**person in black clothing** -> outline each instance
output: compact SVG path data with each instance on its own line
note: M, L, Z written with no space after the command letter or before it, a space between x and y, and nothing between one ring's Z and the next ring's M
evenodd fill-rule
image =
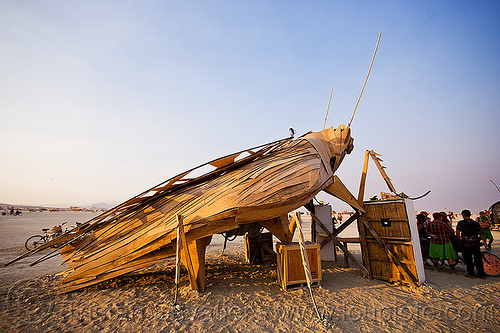
M429 259L429 239L427 234L425 225L426 221L426 219L425 215L421 213L416 216L418 232L419 234L421 249L422 255L424 262L428 257Z
M462 251L468 272L466 276L471 278L475 277L474 268L475 267L480 278L486 278L483 265L480 247L481 245L481 239L483 232L479 223L471 219L471 212L468 210L463 210L462 213L463 220L459 221L456 229L457 235L461 240L463 247Z

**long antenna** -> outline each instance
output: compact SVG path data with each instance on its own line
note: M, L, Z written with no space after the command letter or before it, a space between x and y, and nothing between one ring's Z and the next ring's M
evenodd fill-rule
M326 125L326 123L328 115L329 108L331 100L333 93L333 88L332 88L328 104L326 113L324 123L323 130L325 129Z
M371 62L364 84L359 97L356 104L355 108L350 121L348 125L349 128L351 124L358 106L360 99L362 95L372 67L375 57L378 47L381 35L381 33L379 33L379 34L376 46Z
M499 192L500 192L500 189L499 188L493 180L490 180L491 183L496 187Z

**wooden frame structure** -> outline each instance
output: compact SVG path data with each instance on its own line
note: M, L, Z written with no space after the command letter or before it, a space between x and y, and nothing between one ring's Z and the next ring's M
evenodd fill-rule
M370 279L375 278L417 286L425 281L425 274L421 257L421 251L412 202L406 198L389 201L369 201L363 202L364 193L369 157L371 156L390 190L395 193L396 191L390 179L381 164L380 154L367 150L363 168L357 205L351 203L351 206L357 212L338 228L331 233L314 213L314 207L311 202L305 207L310 211L313 224L313 230L319 226L328 236L320 245L322 246L332 241L344 253L345 263L347 267L350 259L365 277ZM357 221L359 238L343 238L338 235L355 221ZM347 243L360 243L362 252L362 263L347 249ZM352 195L343 191L339 191L335 193L344 193L345 202L352 203Z

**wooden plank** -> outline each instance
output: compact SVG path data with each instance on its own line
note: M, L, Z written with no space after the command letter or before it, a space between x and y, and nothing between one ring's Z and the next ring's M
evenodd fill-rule
M405 245L409 245L413 246L413 244L410 239L410 241L389 240L388 240L384 238L383 238L386 244L396 244ZM378 243L377 239L375 238L368 237L367 240L367 242L371 243L374 242Z
M133 257L150 252L168 244L171 240L175 238L175 230L174 228L170 234L166 234L162 237L158 237L157 235L148 233L148 230L144 231L140 234L136 233L135 238L131 241L128 242L126 237L123 242L113 243L105 247L105 249L90 256L83 257L78 260L73 260L68 266L68 268L73 269L77 268L81 271L86 269L86 267L95 267L107 263L127 260Z
M357 221L358 232L360 240L363 263L368 269L368 279L372 279L373 272L372 268L370 255L368 251L367 236L365 228L361 220L361 219L365 217L360 214L358 214Z
M379 154L378 154L372 150L371 149L370 154L382 176L384 180L389 188L391 192L396 193L396 190L392 183L390 178L388 176L385 171L385 167L381 165L380 161L381 162L384 162L377 156L383 156Z
M364 164L361 178L359 191L358 194L358 203L363 206L365 188L367 172L369 160L369 152L370 151L366 150L365 155Z
M358 211L356 211L356 213L352 215L343 223L333 231L333 233L336 237L338 235L354 222L358 217L360 215Z
M68 268L67 273L62 281L65 282L80 278L86 275L98 275L103 273L120 265L126 265L127 261L128 263L157 250L170 243L173 237L165 237L161 239L157 239L154 241L155 245L154 247L146 246L130 253L126 251L124 252L118 252L112 257L115 259L103 258L95 261L88 261L86 260L82 261L82 265L75 267L72 266Z
M293 239L294 234L296 227L296 225L297 221L295 216L293 216L290 222L290 223L287 234L286 239L287 237L287 242L290 243Z
M234 161L241 153L239 152L232 155L228 156L225 157L212 162L209 164L217 168L221 168L233 163L234 163Z
M337 237L337 240L343 243L360 243L360 238L358 237L353 237L347 238L341 237Z

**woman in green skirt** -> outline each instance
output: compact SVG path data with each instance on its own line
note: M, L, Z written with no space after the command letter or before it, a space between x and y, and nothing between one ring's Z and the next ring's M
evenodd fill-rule
M450 240L450 236L454 235L454 231L450 225L442 221L442 217L441 213L436 212L432 214L434 219L427 227L427 232L430 238L429 255L431 257L434 264L434 269L437 269L439 258L447 259L451 269L452 274L455 270L455 264L454 259L458 258L455 250Z

